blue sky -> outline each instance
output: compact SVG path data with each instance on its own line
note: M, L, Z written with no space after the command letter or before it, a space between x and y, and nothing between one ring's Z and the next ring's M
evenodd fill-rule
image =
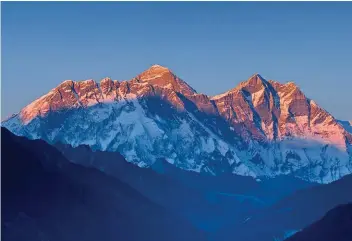
M1 7L2 35L2 118L16 112L66 79L80 80L92 78L98 80L106 76L120 80L130 79L154 64L167 66L199 92L211 95L218 94L236 86L240 82L257 72L267 79L272 79L282 82L295 81L307 95L339 119L352 120L352 78L350 73L352 69L352 2L173 2L31 2L3 2Z

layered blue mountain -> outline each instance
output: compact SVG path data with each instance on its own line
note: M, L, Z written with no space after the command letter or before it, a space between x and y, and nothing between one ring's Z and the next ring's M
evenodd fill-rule
M157 160L151 168L140 168L133 164L128 162L117 152L92 151L88 146L79 146L74 148L66 144L57 143L55 146L67 159L74 163L88 167L93 167L102 171L109 175L114 176L128 184L156 203L186 218L196 226L208 233L216 233L223 225L232 225L234 220L243 220L248 214L254 210L260 210L271 205L282 198L298 190L316 185L291 176L282 176L260 182L255 181L254 178L230 174L225 174L214 176L203 173L191 172L180 169L164 160Z
M13 135L2 127L2 219L3 223L2 232L5 241L31 237L35 240L42 238L53 240L96 240L98 237L107 240L118 237L128 240L227 240L281 240L304 228L322 217L329 210L337 205L352 202L352 193L348 191L352 185L352 176L348 175L337 181L324 185L306 182L298 178L286 175L257 181L249 177L225 173L215 176L204 173L191 172L178 168L164 160L157 160L151 168L141 168L127 161L118 152L94 151L87 145L75 147L66 144L56 143L55 148L41 140L31 140ZM81 231L87 228L90 232L82 236Z
M236 232L238 240L255 241L259 236L262 241L282 240L310 225L323 217L325 213L339 205L352 203L352 192L350 191L352 186L352 176L351 174L329 184L320 185L296 191L292 194L288 195L269 207L258 211L254 212L241 222L233 223L233 225L219 232L221 236L217 240L231 240L230 235L234 232ZM326 239L333 241L335 239Z
M289 241L348 241L352 240L352 203L347 204L338 206L329 211L323 218L316 222L310 225L306 228L286 240Z
M78 240L86 241L109 240L128 240L135 241L146 240L150 241L161 240L206 240L205 235L188 222L151 201L139 192L117 178L109 176L98 170L71 163L57 150L42 140L31 141L26 138L16 136L2 127L1 132L1 147L2 151L1 170L1 206L1 212L2 224L1 233L3 241L36 240L67 241Z

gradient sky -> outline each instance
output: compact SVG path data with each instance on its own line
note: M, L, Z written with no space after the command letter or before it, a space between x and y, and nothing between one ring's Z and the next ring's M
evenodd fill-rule
M36 2L3 2L1 7L2 35L2 118L18 111L27 104L44 94L66 79L79 80L92 78L98 80L107 76L119 80L130 79L154 64L167 66L199 92L211 95L222 93L233 87L253 74L258 72L265 78L282 82L295 81L305 94L339 119L352 120L352 2L175 2Z

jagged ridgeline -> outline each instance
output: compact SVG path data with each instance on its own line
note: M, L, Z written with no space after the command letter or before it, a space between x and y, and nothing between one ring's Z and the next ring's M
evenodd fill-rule
M352 169L352 136L343 125L311 99L307 98L295 83L291 82L285 84L265 79L257 73L228 92L212 97L198 93L169 69L159 65L155 65L128 81L117 81L106 77L98 83L93 80L77 81L66 80L45 95L32 102L17 114L1 123L15 134L34 139L43 139L50 143L62 142L74 146L86 144L97 150L118 151L129 161L141 167L148 167L160 160L164 160L182 169L216 175L223 173L231 173L258 178L289 174L314 182L328 183L350 173Z

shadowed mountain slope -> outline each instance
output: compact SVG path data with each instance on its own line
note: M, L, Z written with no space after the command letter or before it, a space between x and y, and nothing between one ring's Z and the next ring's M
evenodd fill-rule
M204 235L198 231L185 221L170 213L160 206L154 203L126 184L114 177L110 177L98 170L70 163L60 152L42 140L31 141L23 137L17 137L4 128L1 128L1 140L2 166L1 170L2 186L2 240L9 241L26 240L30 241L41 240L64 241L81 240L85 241L108 240L164 240L204 240Z
M305 228L301 231L295 234L291 237L286 240L289 241L348 241L352 240L352 203L348 203L350 204L340 205L331 210L321 219Z

